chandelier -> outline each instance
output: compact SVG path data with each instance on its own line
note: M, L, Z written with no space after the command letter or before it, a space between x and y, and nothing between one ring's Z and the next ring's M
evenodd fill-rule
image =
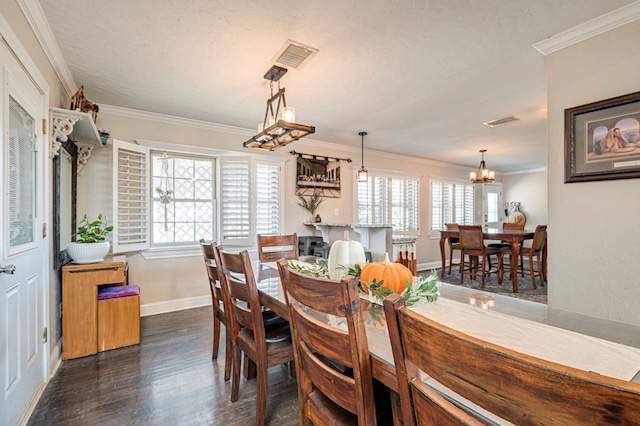
M494 182L495 178L495 172L489 170L486 166L484 158L484 153L488 150L483 149L479 151L482 155L482 159L479 166L477 172L470 172L469 176L469 180L477 184L486 183L490 183Z
M246 148L260 148L268 150L272 150L290 143L315 132L315 127L295 123L295 108L287 106L285 95L285 88L280 88L279 80L287 71L287 69L274 65L267 72L263 77L270 81L270 91L271 95L267 102L266 110L263 122L258 124L258 133L242 144ZM274 94L273 82L278 82L278 91Z

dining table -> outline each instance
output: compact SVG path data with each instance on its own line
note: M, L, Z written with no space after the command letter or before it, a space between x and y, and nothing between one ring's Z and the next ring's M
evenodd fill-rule
M510 274L512 281L514 294L518 292L518 261L520 254L521 243L526 240L532 240L535 233L533 230L525 230L505 229L489 228L482 231L484 240L500 241L511 244L510 269ZM444 278L446 262L445 245L447 239L454 238L459 238L459 230L441 230L439 243L441 258L441 278ZM542 276L544 281L546 281L546 245L543 250L542 269Z
M504 302L509 296L494 295L484 292L475 293L472 301L459 299L459 286L438 282L439 298L433 303L419 302L409 308L442 324L483 340L532 356L587 371L593 372L631 382L640 383L640 348L625 345L550 325L542 322L515 315L512 304ZM398 386L393 355L383 306L370 301L364 292L361 296L362 317L364 322L371 359L372 376L386 386L391 392L395 419L399 408ZM252 263L261 303L285 319L289 319L288 307L275 262L256 262ZM492 300L491 304L476 304L475 299L485 294ZM448 392L432 379L425 377L425 381L439 391ZM464 398L454 397L465 403ZM485 413L490 419L492 413ZM340 327L340 319L335 323Z

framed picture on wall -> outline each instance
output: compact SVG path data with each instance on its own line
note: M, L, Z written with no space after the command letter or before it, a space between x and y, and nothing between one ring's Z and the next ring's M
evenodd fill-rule
M332 159L325 157L307 156L301 153L297 158L296 187L296 195L309 196L316 193L323 197L334 198L339 198L341 194L341 186L340 159Z
M632 178L640 178L640 91L630 94L571 108L565 110L565 183Z

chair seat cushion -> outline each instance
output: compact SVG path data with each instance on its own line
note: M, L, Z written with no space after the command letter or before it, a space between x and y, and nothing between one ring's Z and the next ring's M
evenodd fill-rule
M123 297L134 296L139 296L140 292L138 285L126 285L122 286L118 286L106 287L99 288L98 293L98 300L103 300Z

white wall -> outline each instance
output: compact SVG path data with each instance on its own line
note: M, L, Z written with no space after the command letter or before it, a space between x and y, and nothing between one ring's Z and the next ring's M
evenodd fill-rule
M541 170L515 174L513 173L503 175L502 179L503 183L503 198L505 203L510 202L521 202L521 211L526 215L526 229L534 229L538 225L547 224L547 172Z
M549 247L549 306L640 325L640 221L637 216L640 209L640 180L632 179L564 184L564 109L635 92L640 90L640 20L548 55L548 135Z

